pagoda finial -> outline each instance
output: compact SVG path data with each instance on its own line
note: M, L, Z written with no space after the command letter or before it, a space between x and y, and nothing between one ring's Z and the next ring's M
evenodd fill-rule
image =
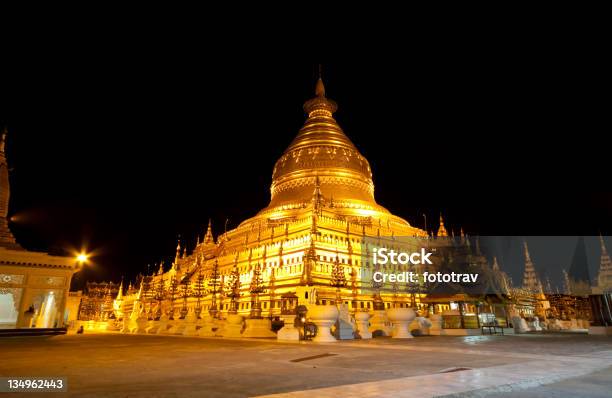
M175 258L174 262L173 267L176 267L180 258L181 252L180 235L179 235L177 240L177 244Z
M332 118L333 113L337 110L337 106L336 102L326 97L326 89L321 75L319 75L315 87L315 97L312 98L304 103L304 110L309 117L317 117Z
M439 230L438 228L437 235L439 237L447 237L448 235L448 233L445 227L442 215L442 213L440 213Z
M322 77L322 66L323 65L319 64L319 76L316 85L315 89L315 93L317 97L325 97L325 89Z
M210 218L209 219L207 230L204 239L204 244L210 244L214 243L214 238L212 232L212 222Z

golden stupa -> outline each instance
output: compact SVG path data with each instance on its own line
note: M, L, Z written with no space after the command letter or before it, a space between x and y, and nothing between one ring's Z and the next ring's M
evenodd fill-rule
M415 227L376 203L371 169L368 161L345 134L333 117L338 105L326 96L323 80L319 79L316 85L315 96L304 104L307 119L298 134L275 164L272 176L270 204L253 217L242 222L238 227L223 234L214 240L210 224L202 241L198 240L195 249L189 255L179 244L174 262L168 271L161 264L158 273L150 277L147 285L152 293L161 284L166 291L178 280L193 285L205 279L207 295L195 298L159 301L157 313L201 308L205 310L212 308L220 314L235 309L240 313L253 315L253 306L257 305L263 316L280 316L287 308L305 300L327 303L340 300L345 301L350 310L372 308L375 300L402 306L415 303L415 297L407 292L385 292L371 287L372 271L365 256L368 250L368 239L376 239L378 246L398 246L397 237L427 237L426 232ZM121 297L122 312L129 313L146 307L142 304L155 295L135 289ZM228 288L239 274L238 294L228 294ZM254 290L258 300L252 299Z
M315 89L316 96L305 103L303 108L307 115L306 122L292 142L275 164L272 177L270 204L255 217L245 221L242 225L270 220L276 222L288 221L297 217L312 204L313 194L318 183L318 190L321 194L320 205L336 215L348 220L356 220L362 223L366 217L396 224L397 228L406 228L402 233L409 235L421 234L422 231L412 228L405 220L393 215L386 209L376 203L374 196L374 186L371 169L368 161L346 135L333 117L338 105L326 96L323 81L319 78Z

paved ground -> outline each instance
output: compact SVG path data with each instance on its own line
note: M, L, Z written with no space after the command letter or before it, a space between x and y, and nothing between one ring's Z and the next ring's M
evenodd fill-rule
M601 396L612 389L612 338L581 335L551 335L448 337L424 337L407 340L378 339L319 345L312 343L285 344L274 341L229 340L158 336L102 334L0 339L0 376L66 376L69 383L69 393L61 396L166 397L236 397L266 395L323 397L328 396L438 396L442 395L515 397L522 396Z
M608 398L612 396L612 366L600 371L596 372L577 378L572 378L550 384L523 390L504 392L490 393L485 396L495 398L522 398L527 396L531 398L558 397L579 397L586 396L590 398Z

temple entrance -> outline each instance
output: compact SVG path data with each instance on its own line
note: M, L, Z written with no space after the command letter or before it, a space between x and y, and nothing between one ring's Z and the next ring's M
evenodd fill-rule
M21 290L20 288L0 288L0 328L16 328L18 319L18 310L20 302Z
M35 327L38 328L51 328L55 327L55 322L57 311L57 299L54 292L50 290L44 297L40 306L38 310Z

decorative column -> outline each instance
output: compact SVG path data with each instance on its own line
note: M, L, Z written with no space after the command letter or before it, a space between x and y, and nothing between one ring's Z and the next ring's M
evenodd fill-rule
M189 311L187 305L188 299L191 295L190 287L189 285L189 281L187 278L182 281L181 282L181 293L180 293L183 300L182 309L181 307L180 315L180 319L185 319Z
M176 276L172 274L172 276L169 283L167 297L168 295L170 307L168 313L168 317L170 321L174 321L174 304L178 291L178 284L176 280Z
M227 282L226 287L227 291L226 296L230 298L230 305L226 323L222 332L223 337L232 338L241 337L241 333L243 328L243 317L237 314L237 301L241 295L240 292L240 275L237 266L237 256L236 261Z
M200 319L202 310L201 303L201 298L205 295L204 277L202 271L202 267L200 264L199 269L198 276L196 279L195 285L193 291L193 295L196 299L196 302L194 311L197 319Z
M246 327L242 335L243 337L264 338L271 337L276 339L276 334L271 329L271 323L269 319L265 319L261 317L261 304L259 301L259 295L265 291L265 290L261 276L261 271L259 263L257 263L254 269L250 287L251 297L252 295L250 318L246 320Z
M212 296L211 297L211 304L209 310L210 315L214 320L217 316L218 312L216 301L217 289L219 285L219 281L220 277L219 276L218 263L217 259L215 259L212 271L208 283L209 289L211 289Z
M250 287L250 291L252 299L251 302L251 306L250 319L261 319L261 304L259 300L259 295L265 292L263 285L263 281L261 275L261 271L259 263L257 263L254 269Z
M228 314L237 314L237 301L241 295L240 290L240 275L236 264L235 263L233 269L229 277L226 287L228 290L227 295L230 299L230 305L229 309Z
M347 287L347 282L345 274L344 269L340 263L338 252L336 251L335 261L332 267L332 272L330 285L336 288L336 297L335 302L337 306L342 306L343 302L341 295L341 288Z

